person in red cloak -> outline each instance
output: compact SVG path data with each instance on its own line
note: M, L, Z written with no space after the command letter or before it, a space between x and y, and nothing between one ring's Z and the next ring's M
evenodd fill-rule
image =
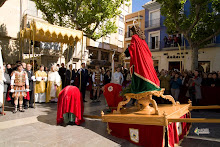
M58 98L57 109L57 125L64 123L64 124L73 123L75 122L75 124L80 125L83 121L84 123L83 114L84 110L82 96L79 89L75 86L67 86L61 91Z
M155 70L153 64L152 55L145 40L145 36L143 32L137 24L130 29L132 30L134 35L132 37L131 43L129 47L125 52L125 54L128 58L130 55L130 67L134 67L132 69L132 76L131 87L130 92L136 94L145 92L150 91L159 91L161 90L160 86L160 82L158 78Z

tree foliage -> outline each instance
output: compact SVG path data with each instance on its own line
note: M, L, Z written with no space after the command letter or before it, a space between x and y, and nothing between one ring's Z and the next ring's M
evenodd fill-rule
M121 13L119 10L120 5L124 3L124 0L33 0L36 4L37 8L43 12L44 16L44 17L49 23L54 24L65 27L67 27L83 31L85 35L86 36L90 38L95 40L107 35L108 34L112 33L116 33L117 29L115 22L115 18ZM125 0L128 1L130 0Z
M194 69L198 67L198 49L209 43L213 38L213 37L218 35L219 33L220 35L220 2L219 0L157 0L161 5L161 14L165 16L166 18L164 23L167 28L168 33L172 34L173 33L179 33L183 34L185 38L186 38L192 49L192 54L193 62L192 69ZM190 7L188 13L184 7L188 7L186 5L187 1L191 2L187 4Z

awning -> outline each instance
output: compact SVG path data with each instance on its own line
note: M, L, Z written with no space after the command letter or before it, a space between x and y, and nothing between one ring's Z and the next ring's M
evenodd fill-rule
M49 42L56 42L65 43L71 45L73 45L74 41L78 41L82 39L83 33L82 31L75 30L58 26L47 23L35 21L32 21L30 27L31 28L26 28L21 31L21 33L22 37L28 39L36 41Z

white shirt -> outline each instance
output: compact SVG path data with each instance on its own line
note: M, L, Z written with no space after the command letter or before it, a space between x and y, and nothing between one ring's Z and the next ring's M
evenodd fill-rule
M122 85L122 84L124 80L123 76L121 72L118 72L116 71L113 76L113 83L117 84Z

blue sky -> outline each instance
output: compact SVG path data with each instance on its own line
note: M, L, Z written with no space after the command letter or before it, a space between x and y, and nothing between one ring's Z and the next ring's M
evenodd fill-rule
M144 3L151 1L149 0L132 0L132 12L135 12L140 10L143 9L142 5L146 4Z

